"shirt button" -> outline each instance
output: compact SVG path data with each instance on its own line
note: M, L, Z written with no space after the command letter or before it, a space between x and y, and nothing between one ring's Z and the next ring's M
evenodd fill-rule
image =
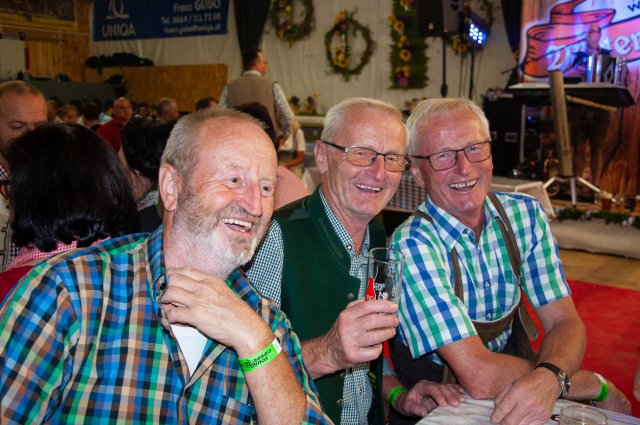
M362 395L364 390L361 388L358 389L358 394L361 395Z
M338 399L336 402L337 407L338 406L341 406L342 404L342 399Z
M352 251L353 249L353 245L350 244L346 246L347 250Z
M490 286L490 282L488 281L486 281L484 285L486 287L484 288L489 288Z
M491 319L493 318L493 314L491 313L487 313L486 318L490 320Z
M162 330L163 333L167 335L171 334L170 333L170 330L168 329L163 327Z
M343 379L346 377L346 372L342 371L344 372L340 373L339 377Z
M355 294L353 293L348 293L347 295L347 299L350 300L354 300L355 298Z

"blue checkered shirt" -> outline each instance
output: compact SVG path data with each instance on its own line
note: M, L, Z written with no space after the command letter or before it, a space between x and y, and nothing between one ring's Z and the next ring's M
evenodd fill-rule
M279 223L274 219L266 237L251 263L247 275L262 295L272 300L279 306L281 301L281 281L283 272L284 250L284 242ZM370 408L373 395L371 385L368 377L369 363L361 363L346 371L342 402L341 425L358 425L367 424L367 414ZM350 256L350 275L359 278L361 283L359 289L358 298L363 299L366 285L366 269L369 246L369 230L367 229L360 253L355 252L353 240L329 206L321 190L320 195L325 210L334 230ZM387 375L394 372L385 360L383 373Z
M17 424L46 423L76 424L81 423L243 424L257 423L256 412L235 352L213 340L208 340L198 367L192 376L157 299L159 287L166 273L162 245L162 227L150 235L138 234L112 239L90 248L70 251L36 266L19 285L0 310L0 422ZM313 383L303 364L299 341L282 312L271 302L261 297L240 272L235 271L226 281L230 288L267 322L280 341L299 383L307 395L304 423L330 423L321 410Z
M471 321L486 322L499 320L517 306L521 296L517 281L510 264L505 242L498 226L499 214L487 197L484 204L484 223L480 240L476 244L474 232L448 213L434 204L428 199L418 208L433 219L433 223L414 215L405 221L392 235L392 245L401 250L406 258L400 307L399 339L409 347L414 358L427 354L430 360L442 364L434 350L467 337L477 335ZM570 295L559 257L559 251L546 215L536 199L527 195L497 193L497 197L503 205L515 235L522 260L521 273L526 294L535 308ZM455 247L458 252L464 298L464 304L454 295L454 280L450 252ZM487 348L495 352L503 350L511 331L509 326L500 336L486 344Z

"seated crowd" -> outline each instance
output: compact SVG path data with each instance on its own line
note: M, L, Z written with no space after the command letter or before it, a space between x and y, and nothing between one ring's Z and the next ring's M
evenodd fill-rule
M101 125L99 100L91 99L81 105L60 105L26 82L0 83L0 314L0 423L235 423L394 424L415 423L438 406L457 406L469 397L496 400L491 422L506 424L545 424L557 400L564 397L630 415L632 409L626 397L607 377L580 368L586 345L585 328L574 306L549 223L537 200L523 194L489 193L493 167L488 123L481 109L464 98L422 100L405 124L397 107L369 98L349 98L329 109L313 153L322 184L310 194L287 166L295 162L290 155L278 165L279 135L267 108L257 102L219 109L214 98L202 98L195 111L179 117L176 100L166 97L156 107L157 120L145 117L153 108L134 108L129 98L115 99L112 119ZM364 301L368 250L387 245L387 233L377 217L394 194L407 167L429 196L393 234L389 243L406 256L400 304L385 300ZM525 297L535 309L545 331L539 352L533 352L529 339L537 332L524 306ZM640 366L636 375L636 396L640 396Z

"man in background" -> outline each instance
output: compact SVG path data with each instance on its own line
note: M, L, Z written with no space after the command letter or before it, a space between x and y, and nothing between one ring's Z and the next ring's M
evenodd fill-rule
M5 156L12 141L17 137L39 124L47 123L48 106L42 94L35 86L23 81L8 81L0 85L0 180L6 185L10 178L9 174L8 163ZM17 254L16 249L12 248L9 221L8 199L0 198L0 272L5 270L10 259Z
M113 119L102 125L96 132L111 145L116 153L119 151L121 144L120 133L126 124L130 121L133 116L133 111L131 102L126 97L120 97L114 101L113 110Z
M212 109L217 107L218 106L218 102L217 101L214 97L209 96L200 99L196 102L195 106L195 110L198 111L204 109L210 108Z
M156 106L156 115L158 120L165 121L172 121L177 120L180 116L177 103L175 99L167 97L160 100Z
M242 53L243 67L244 71L240 77L228 83L223 90L218 104L219 108L233 107L252 102L258 102L266 107L273 122L279 139L284 140L291 134L293 125L294 115L290 107L286 96L279 83L273 81L265 76L269 65L264 53L259 49L252 49Z
M568 118L571 130L571 136L573 148L574 176L583 177L584 167L586 159L586 147L588 141L590 154L590 164L592 183L599 187L604 165L604 145L609 125L610 115L608 111L600 109L576 104L571 104ZM599 45L602 33L601 28L596 24L590 24L586 36L585 49L576 53L576 57L570 69L563 74L567 77L573 76L585 79L589 58L596 55L610 56L610 50L602 49Z

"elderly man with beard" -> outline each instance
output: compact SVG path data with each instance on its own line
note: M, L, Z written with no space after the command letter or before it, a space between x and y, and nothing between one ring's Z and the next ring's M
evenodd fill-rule
M177 123L167 143L159 174L159 189L164 210L162 227L149 236L139 234L108 240L92 248L68 252L35 267L0 310L0 422L5 423L85 423L92 422L233 424L328 423L320 408L315 390L302 362L300 343L280 309L260 296L236 267L250 259L271 218L277 159L271 140L256 122L244 114L230 111L208 110L189 115Z
M383 399L387 399L394 408L405 414L425 415L438 404L458 404L461 398L459 388L420 381L409 390L401 386L388 365L384 369L381 355L384 342L395 335L397 305L385 300L364 301L368 249L385 245L386 235L382 224L374 218L387 203L397 188L407 163L406 153L407 132L398 109L386 103L368 98L351 98L336 105L327 112L321 140L315 145L315 160L323 182L313 194L282 208L275 215L267 237L252 263L248 274L262 294L282 306L301 338L305 362L316 383L325 411L335 423L350 424L384 423L385 412ZM369 381L370 372L376 376L374 385Z

